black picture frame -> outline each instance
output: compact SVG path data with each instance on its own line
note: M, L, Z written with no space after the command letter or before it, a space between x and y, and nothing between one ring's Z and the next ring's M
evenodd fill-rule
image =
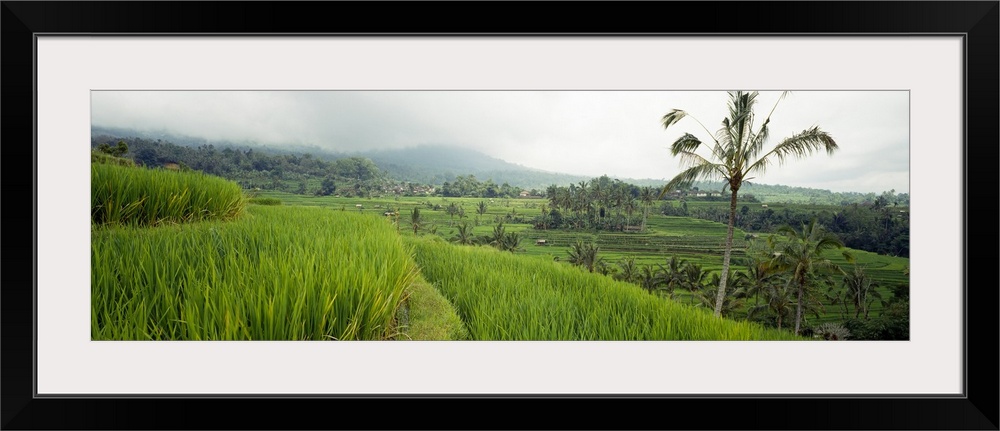
M669 397L643 396L461 396L277 397L111 397L37 398L34 389L34 290L37 274L36 255L24 252L35 241L37 146L34 142L34 40L36 33L177 35L182 34L356 34L465 35L709 34L732 35L853 35L960 34L965 46L965 107L963 249L970 251L969 236L997 239L993 221L971 223L984 215L997 215L997 127L1000 73L1000 2L719 2L555 3L544 9L537 3L386 3L264 2L3 2L0 16L2 31L2 137L7 151L3 187L8 205L6 212L3 285L0 291L2 351L2 428L11 429L547 429L998 429L998 292L996 281L970 269L994 268L998 259L995 242L967 253L963 271L965 298L965 346L964 397L739 396ZM408 18L402 23L382 18L389 14ZM344 14L330 15L330 5ZM26 202L35 203L29 215Z

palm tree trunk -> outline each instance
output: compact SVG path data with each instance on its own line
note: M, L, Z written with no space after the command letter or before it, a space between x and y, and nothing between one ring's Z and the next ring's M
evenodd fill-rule
M797 296L796 318L795 327L795 334L798 335L800 334L800 326L802 318L803 312L803 305L804 283L800 283L799 286Z
M730 204L730 215L727 230L723 264L720 283L718 291L714 313L716 317L721 317L722 307L725 296L730 263L731 252L733 240L735 219L736 215L737 199L737 189L732 189Z

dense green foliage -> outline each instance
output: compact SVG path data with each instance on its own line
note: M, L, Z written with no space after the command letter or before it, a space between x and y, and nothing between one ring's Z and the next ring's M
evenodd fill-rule
M274 154L250 148L243 149L231 147L218 148L210 144L194 147L182 146L163 141L131 137L120 139L128 145L135 163L148 167L159 167L169 163L181 164L204 173L229 179L248 189L256 188L304 193L333 194L320 183L327 178L335 179L337 193L347 196L366 196L374 191L381 192L385 184L383 174L371 160L357 157L346 157L330 161L317 158L309 154ZM92 137L92 146L96 147L119 138L103 135Z
M386 222L373 217L318 208L252 206L242 219L226 222L207 222L154 227L114 227L93 229L91 244L91 335L94 340L380 340L397 336L396 316L407 289L419 272L397 233Z
M110 155L116 157L121 157L125 155L129 150L128 146L123 140L119 140L113 148L109 143L103 143L98 145L96 149L98 152Z
M837 235L848 247L887 255L909 257L909 207L885 206L879 198L874 203L839 205L812 205L796 204L742 205L736 213L735 226L747 232L769 233L784 225L798 226L815 218L829 231ZM686 216L723 223L727 222L729 216L728 203L682 202L678 206L671 202L663 202L658 210L662 215Z
M537 229L562 229L634 232L643 231L650 214L691 217L728 224L730 215L728 199L716 192L707 192L697 187L675 191L659 199L652 187L640 187L603 176L565 186L550 185L545 191L547 210L532 217L511 218L515 221L532 224ZM908 202L908 198L897 196L891 191L875 197L866 197L864 202L841 205L795 204L760 204L752 197L741 199L734 226L747 232L770 233L782 225L798 226L815 218L831 232L837 234L847 247L895 256L909 257L909 207L899 206L899 202Z
M120 224L151 225L221 219L230 219L240 216L246 205L246 198L240 187L231 181L197 172L186 172L125 166L103 163L91 163L91 215L93 224Z

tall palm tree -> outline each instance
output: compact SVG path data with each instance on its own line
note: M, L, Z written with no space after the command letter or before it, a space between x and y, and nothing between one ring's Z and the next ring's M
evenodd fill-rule
M523 251L523 249L520 245L522 238L519 232L506 232L501 238L499 242L498 248L502 251L508 251L514 253L519 251Z
M457 234L451 238L451 241L459 244L466 245L470 245L475 244L475 239L471 228L467 222L463 222L457 226L458 230Z
M709 276L709 270L703 269L702 265L691 262L689 262L682 268L682 278L683 276L682 286L690 292L690 301L692 305L696 297L696 292L702 289ZM718 306L716 309L720 309Z
M546 188L546 192L545 195L548 200L553 208L554 209L559 208L559 201L558 192L559 188L556 184L552 184Z
M493 232L490 236L484 239L487 245L500 249L502 249L504 238L506 234L505 228L502 222L494 226Z
M640 199L643 205L643 211L644 209L643 217L642 230L645 232L649 209L656 198L656 195L652 187L646 186L640 189Z
M423 219L418 208L414 207L411 213L411 225L413 229L414 234L417 234L419 230L423 224Z
M607 190L603 186L599 178L593 178L590 182L590 187L592 199L593 199L597 206L599 220L603 221L606 206L604 202Z
M671 256L666 266L660 265L658 273L660 277L660 282L672 297L676 288L684 286L685 278L684 269L687 265L687 261L683 259L679 259L675 256Z
M854 318L857 319L862 315L865 320L869 319L870 307L875 300L882 300L881 294L876 289L879 284L866 274L861 266L855 265L854 271L843 276L844 294L844 305L851 304L855 310Z
M742 185L754 175L762 175L770 165L776 162L780 165L790 157L801 158L823 149L831 155L838 147L833 138L826 132L815 126L784 139L767 152L763 152L768 136L768 125L777 102L758 129L754 131L755 116L753 110L759 92L729 92L729 116L722 120L722 126L715 134L711 133L696 119L711 139L711 143L704 144L700 139L687 132L671 145L671 155L680 157L682 164L688 167L672 179L662 190L660 197L673 190L689 187L698 179L722 179L731 193L729 220L715 315L720 316L729 270L737 203L737 194ZM674 109L662 117L661 123L666 130L690 114L682 110ZM696 152L703 147L708 151L707 157ZM782 92L779 102L789 93Z
M455 202L451 202L446 208L446 212L450 217L453 221L454 216L458 214L459 210L458 206Z
M660 287L661 279L656 269L651 265L645 265L641 267L639 277L639 284L645 289L652 294Z
M565 187L559 187L556 191L556 207L563 209L563 212L572 211L572 194L570 189Z
M615 279L631 283L638 283L641 279L641 271L638 265L636 264L634 256L627 256L619 260L618 264L620 272L614 275Z
M790 282L797 290L797 298L795 322L795 334L799 335L803 312L806 307L806 291L815 276L824 271L840 271L839 267L823 255L826 250L843 248L844 246L837 236L826 231L814 217L809 223L803 223L801 230L797 230L787 225L778 228L776 234L784 236L786 240L774 257L772 263L775 267L786 272L791 276ZM849 262L853 260L853 256L844 251L844 256Z
M722 316L730 316L739 308L743 306L744 301L747 296L746 287L744 283L747 278L744 273L737 271L729 274L730 279L726 285L733 289L730 289L723 301L722 310ZM717 286L719 285L719 274L712 274L709 283L700 291L694 294L703 306L715 308L718 300L716 293Z
M748 250L747 257L744 262L747 268L747 272L739 272L747 292L747 296L755 296L755 301L754 306L759 305L760 293L767 293L769 286L779 281L778 280L779 272L771 265L770 258L773 254L773 250L765 255L762 251L754 251Z
M591 273L595 272L595 269L601 266L604 258L598 257L599 247L592 243L584 243L578 240L571 247L569 251L569 262L576 266L581 266L585 268Z
M774 315L778 329L782 329L782 324L785 318L789 317L795 310L792 291L786 283L771 283L764 285L765 303L753 306L748 309L748 319L753 319L756 315L767 311Z

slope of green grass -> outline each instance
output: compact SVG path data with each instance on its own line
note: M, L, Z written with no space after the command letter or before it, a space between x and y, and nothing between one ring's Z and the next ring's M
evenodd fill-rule
M176 171L124 166L105 163L91 163L91 209L92 223L99 225L108 224L150 226L168 223L176 223L206 220L225 220L240 217L246 206L246 197L237 183L195 171Z
M446 299L437 289L420 276L410 285L406 300L400 310L400 335L396 338L402 340L427 341L445 341L468 340L470 336L453 304Z
M382 219L319 208L252 206L244 217L234 221L218 221L148 227L123 226L94 228L91 243L92 268L91 333L93 340L382 340L398 336L396 317L407 290L419 273L400 236Z
M649 294L637 286L616 281L537 257L517 256L485 247L457 246L432 237L406 239L415 247L415 256L424 277L436 286L455 304L473 339L478 340L526 340L541 341L564 340L800 340L789 332L769 329L751 323L717 319L708 310L693 308Z
M565 267L570 247L575 241L594 242L600 249L599 256L612 266L625 257L634 258L637 265L665 265L672 256L701 266L712 274L721 273L726 224L687 217L678 217L650 214L646 232L631 233L559 229L541 230L527 224L505 223L506 232L519 232L523 238L519 255L536 256L550 261L557 260ZM282 193L265 192L261 195L279 197L288 204L326 207L391 220L382 214L388 209L400 210L400 232L408 237L413 235L408 223L410 211L419 207L424 223L420 235L425 235L434 229L435 235L447 240L455 235L458 223L468 223L478 238L490 234L498 219L513 211L528 218L539 215L544 199L496 199L491 203L489 199L476 198L407 197L399 198L346 198L305 196ZM877 291L886 299L891 298L890 288L900 284L908 284L908 277L901 271L910 263L908 258L888 256L857 250L849 250L878 285ZM824 307L819 316L807 313L805 325L812 327L827 322L840 322L847 316L842 304L823 298ZM741 263L750 242L744 239L747 233L737 228L734 234L733 269L740 272L748 269ZM685 304L698 302L688 290L679 289L674 292L676 300ZM827 257L850 271L854 266L842 258L840 251L829 251ZM449 215L445 208L453 202L465 209L465 217ZM745 317L746 309L758 303L759 298L748 298L736 312ZM872 316L880 315L883 309L882 304L876 300L871 306ZM483 215L476 214L476 205L481 201L487 203L487 212ZM724 202L693 202L692 205L728 205ZM756 242L765 243L767 234L759 234ZM545 245L536 245L537 240L546 240ZM791 203L777 206L799 207Z

